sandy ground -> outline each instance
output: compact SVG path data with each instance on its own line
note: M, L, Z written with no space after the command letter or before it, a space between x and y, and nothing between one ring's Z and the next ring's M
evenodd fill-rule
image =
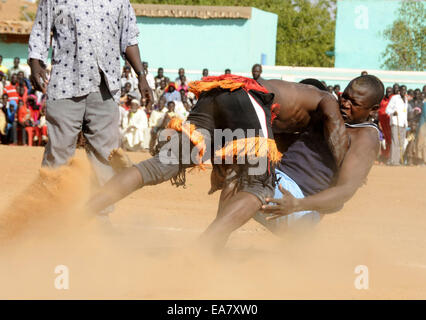
M369 176L368 182L339 213L328 215L314 228L289 233L281 238L272 235L253 220L233 234L224 252L215 256L208 255L195 245L198 236L214 218L219 194L208 196L209 182L209 171L189 173L186 189L174 187L168 182L158 186L141 189L119 203L111 217L112 228L88 218L81 208L89 193L90 173L83 151L77 151L77 160L69 169L48 176L51 186L46 190L38 177L43 148L37 148L0 146L0 175L2 183L0 193L0 249L0 299L26 298L81 299L115 298L124 299L367 299L426 299L426 167L412 167L395 168L375 166ZM55 285L62 274L55 274L55 268L61 264L67 267L69 278L69 290L56 290ZM357 281L356 266L368 267L368 284L366 271L362 271L363 279ZM131 153L132 160L139 161L148 157L147 153ZM359 282L368 286L368 290L358 290L354 284Z

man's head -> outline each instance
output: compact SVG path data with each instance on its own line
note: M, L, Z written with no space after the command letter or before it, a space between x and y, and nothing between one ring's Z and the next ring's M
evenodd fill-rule
M365 76L369 74L368 73L367 71L362 71L361 74L361 76Z
M146 61L142 62L142 66L144 71L147 73L148 71L148 62L144 62Z
M129 93L132 87L131 83L130 82L126 82L124 86L124 92L125 94Z
M391 87L387 87L386 90L386 95L385 93L386 98L390 98L390 97L393 93L393 88Z
M15 57L14 60L13 64L14 62L14 67L17 68L19 67L20 62L20 58L19 57Z
M159 108L159 110L162 110L166 104L167 102L167 100L163 95L159 100L158 104Z
M136 113L140 106L139 101L136 99L132 99L134 100L131 100L130 106L130 110L132 113Z
M328 87L327 85L327 90L329 93L333 93L333 86L329 85Z
M174 83L172 82L171 82L168 87L167 90L167 92L172 93L176 90L176 87Z
M252 71L252 76L254 80L258 80L260 77L262 73L262 66L259 64L255 64L254 66L253 64Z
M384 96L384 85L377 77L370 75L365 76L361 76L354 79L350 82L339 99L340 111L345 122L351 124L361 123L367 121L369 117L373 115L375 111L379 108L379 105Z
M124 66L124 74L126 78L128 78L130 74L131 70L132 69L128 66Z
M162 77L163 79L164 74L164 70L161 66L159 69L158 67L157 73L157 77L161 79Z
M407 94L407 87L405 85L401 85L399 88L399 93L402 98L405 98Z
M421 101L423 100L422 91L421 93L420 88L419 90L418 88L414 90L414 97L416 101Z
M174 112L175 108L175 103L173 101L169 101L167 104L168 111L170 112Z
M225 74L231 74L231 70L230 69L226 69L225 72Z
M339 95L341 89L340 85L335 85L333 89L334 93L337 95Z
M208 69L206 68L204 68L202 72L202 76L205 77L207 77L209 73Z
M184 68L180 68L178 71L178 75L181 79L185 74L185 72Z
M398 83L395 83L393 86L393 94L399 94L399 89L400 87Z
M5 106L8 101L8 96L6 93L2 95L2 102Z
M17 90L18 95L21 97L23 97L25 94L25 87L23 85L19 85L16 90Z
M12 74L11 79L10 81L12 85L16 85L18 83L18 79L16 74Z
M24 78L24 72L23 71L19 71L17 74L18 81L25 79Z
M160 81L160 88L163 90L166 88L167 84L165 80L164 79Z

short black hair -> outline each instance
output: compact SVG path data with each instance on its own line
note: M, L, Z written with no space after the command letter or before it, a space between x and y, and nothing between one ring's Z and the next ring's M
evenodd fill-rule
M262 68L262 65L257 63L258 64L254 64L252 67L252 69L256 67L258 67Z
M327 87L320 81L316 79L312 78L308 78L299 82L299 83L309 85L311 85L323 91L327 91Z
M384 96L385 89L384 85L380 79L373 75L363 75L365 76L360 76L352 80L349 85L351 85L355 84L359 86L371 88L372 92L373 105L380 104Z

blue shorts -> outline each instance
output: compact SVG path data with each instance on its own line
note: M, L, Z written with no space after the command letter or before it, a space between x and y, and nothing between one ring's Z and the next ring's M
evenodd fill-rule
M259 212L254 216L254 219L272 231L277 231L277 229L281 229L283 227L295 227L299 225L309 226L317 224L320 220L320 214L316 211L303 211L297 212L272 220L265 219L271 214L266 214ZM295 181L291 179L288 175L277 169L275 169L276 176L279 180L275 188L275 193L274 198L278 199L284 197L279 189L280 184L284 189L288 191L296 198L303 198L305 197L302 191Z

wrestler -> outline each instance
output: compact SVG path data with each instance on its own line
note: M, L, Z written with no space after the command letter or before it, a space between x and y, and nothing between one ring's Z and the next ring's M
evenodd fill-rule
M123 198L137 189L147 185L154 185L170 179L175 185L185 184L184 174L186 168L200 164L210 159L214 165L213 176L223 173L225 185L231 183L235 186L233 195L220 203L219 210L226 221L219 224L225 228L217 232L221 234L229 234L250 219L274 193L273 164L280 160L273 136L272 127L278 132L291 132L305 130L316 123L322 123L324 138L332 153L336 166L340 166L349 144L342 118L340 114L337 101L329 94L311 86L277 80L261 80L260 84L252 79L230 75L218 77L208 77L199 82L191 83L191 90L199 96L199 100L190 113L187 120L188 126L173 120L169 127L178 131L178 139L170 139L180 145L183 134L187 135L191 142L191 148L196 150L199 156L199 162L191 160L189 164L182 163L182 155L169 153L176 162L167 164L161 161L159 153L154 157L121 171L106 184L88 203L89 208L94 211L107 206ZM267 158L267 165L262 172L250 175L251 164L216 165L216 155L224 156L246 154L248 149L260 150L259 158ZM213 145L212 139L215 129L228 129L233 130L242 129L245 133L254 128L257 136L238 140L226 141L220 146ZM112 162L124 163L114 158L121 153L115 151L112 155ZM222 189L224 185L213 185L211 190ZM197 134L198 129L203 129L205 133ZM260 146L267 145L266 152ZM238 219L233 218L238 212Z
M302 133L284 154L275 171L279 182L275 191L275 199L267 198L268 205L262 205L262 213L258 213L253 217L274 233L279 233L292 226L311 224L318 222L323 214L333 212L339 209L354 195L357 190L365 181L379 151L379 131L376 125L368 120L378 108L384 94L384 86L379 79L370 75L353 79L343 93L339 101L341 113L346 125L350 140L350 145L340 169L336 164L321 131L321 126L314 125L308 130ZM219 211L218 216L202 236L202 239L214 247L221 246L226 240L229 235L222 230L230 230L226 225L231 219L226 216L228 212L223 213ZM247 220L245 212L237 212L233 213L234 224L241 224ZM232 185L228 185L223 194L230 194L234 193ZM224 196L224 202L228 197Z

